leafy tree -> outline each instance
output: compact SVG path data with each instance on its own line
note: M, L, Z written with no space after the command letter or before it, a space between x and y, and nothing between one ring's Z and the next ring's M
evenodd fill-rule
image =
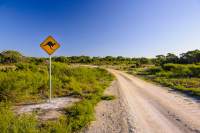
M4 57L0 52L0 63L3 63L4 59Z
M150 60L147 58L142 57L141 59L140 57L140 63L143 64L150 64Z
M8 51L4 51L0 53L1 57L0 55L0 59L1 63L16 63L22 61L23 57L24 58L22 54L16 51L10 50L6 50Z
M88 56L80 56L80 63L86 63L86 64L91 62L91 58Z
M47 59L48 58L41 58L31 57L27 57L28 62L33 63L37 65L42 64L44 64Z
M107 61L113 61L114 59L114 57L110 56L106 56L104 59Z
M58 56L60 57L54 57L54 61L58 62L67 63L69 62L67 61L69 61L67 57L63 56Z
M192 63L199 63L200 61L200 50L192 50L194 51L189 51L185 53L182 53L180 56L180 62L183 63L191 64Z
M125 58L121 56L118 56L116 59L116 60L123 61L125 60Z
M157 55L156 58L156 65L161 65L162 66L165 62L166 60L166 56L162 55Z
M179 59L177 55L176 57L176 55L172 53L168 53L166 57L166 63L177 63Z

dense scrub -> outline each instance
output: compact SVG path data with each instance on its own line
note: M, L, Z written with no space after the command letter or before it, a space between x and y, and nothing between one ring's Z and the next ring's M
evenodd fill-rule
M200 77L200 65L190 64L186 64L184 65L180 64L176 64L168 63L170 64L165 64L161 67L152 67L148 68L145 72L147 73L145 74L153 75L162 76L175 78L176 77L185 77L189 78L196 77L196 78Z
M43 65L38 65L21 63L16 65L15 70L4 70L0 71L0 100L3 101L21 102L35 101L35 100L47 98L49 89L48 88L48 70L47 66ZM53 63L52 68L52 75L53 95L56 96L77 95L78 96L86 95L88 93L93 92L97 90L99 86L99 82L104 82L103 78L104 78L107 73L103 70L98 68L94 69L82 67L78 67L74 68L61 63Z
M148 79L177 90L179 90L188 94L200 96L200 65L190 64L185 65L181 64L176 64L168 63L170 64L165 64L161 67L162 66L155 66L153 67L136 69L134 70L135 74L142 75Z
M48 69L47 64L39 63L16 63L18 64L13 64L14 68L10 69L0 69L0 98L1 102L0 107L0 129L2 133L26 133L30 132L32 133L43 132L45 133L50 132L54 133L56 132L61 133L70 132L74 132L78 130L87 125L90 121L94 119L94 107L98 101L100 101L103 94L104 89L109 85L113 78L113 76L103 69L98 68L76 67L72 67L62 63L52 63L52 75L53 95L54 97L67 96L71 96L78 97L82 100L71 107L64 110L65 114L59 120L42 122L37 120L34 115L29 115L17 116L11 111L12 105L17 104L35 102L39 102L47 98L49 93L48 84Z

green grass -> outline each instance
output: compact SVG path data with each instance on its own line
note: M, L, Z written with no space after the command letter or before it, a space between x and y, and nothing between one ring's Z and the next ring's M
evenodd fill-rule
M37 128L38 124L36 118L35 119L34 115L26 115L16 116L11 110L9 105L6 104L8 103L0 103L0 129L1 133L39 133L39 130Z
M60 119L55 122L56 121L51 121L40 124L42 125L40 129L41 132L54 133L54 132L59 133L66 133L75 132L80 130L84 127L90 123L90 121L94 120L95 119L94 114L94 107L97 101L94 102L94 98L93 100L88 100L84 99L84 100L78 103L77 103L73 106L64 110L65 114L65 116L60 118Z
M40 65L24 63L22 64L16 64L16 69L4 70L0 71L0 99L1 103L0 110L0 129L2 133L35 133L39 132L46 133L69 133L78 131L90 123L90 121L94 120L94 108L97 103L101 100L105 88L108 87L113 79L113 76L103 69L97 68L75 67L71 67L65 64L61 63L53 63L52 67L53 95L55 97L69 96L78 97L83 100L68 108L64 109L64 115L56 121L40 121L36 119L35 115L25 115L19 116L15 115L12 111L12 105L25 103L38 102L42 101L48 97L48 69L46 65L38 64Z
M112 95L104 95L100 98L103 100L114 100L116 97Z

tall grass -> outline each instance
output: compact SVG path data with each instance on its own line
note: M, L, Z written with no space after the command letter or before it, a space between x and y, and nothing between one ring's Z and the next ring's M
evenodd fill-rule
M103 69L97 68L75 67L74 68L62 63L52 63L53 97L67 96L71 96L78 97L82 100L71 107L64 109L64 115L59 119L55 121L39 121L32 115L16 116L7 105L8 101L12 104L10 105L31 102L38 102L48 97L48 69L45 65L27 64L16 64L16 69L9 70L5 71L0 71L0 97L1 103L5 103L0 106L0 130L4 133L35 133L39 132L46 133L66 133L75 132L81 129L87 125L90 121L94 119L94 108L96 104L100 101L103 94L104 89L109 86L110 82L113 80L113 76Z
M46 66L29 64L16 64L16 70L0 71L0 99L1 101L22 102L29 102L33 101L40 100L47 98L49 93L48 84L48 69ZM104 70L96 68L97 69L91 68L79 67L73 68L61 63L53 63L52 68L52 78L53 92L53 96L57 96L78 95L86 95L89 93L97 91L104 82L107 82L108 75Z
M39 133L39 130L37 129L38 123L34 115L26 115L16 116L11 110L9 105L6 104L8 103L0 103L0 132L3 133Z

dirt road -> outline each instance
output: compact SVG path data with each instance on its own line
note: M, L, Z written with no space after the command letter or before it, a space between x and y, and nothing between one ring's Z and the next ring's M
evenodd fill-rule
M114 89L118 89L120 98L124 103L128 118L126 119L128 124L126 132L149 133L200 133L200 101L195 100L182 95L176 92L172 91L168 88L161 87L147 82L137 78L133 76L117 70L107 69L116 76L117 80L117 87ZM101 129L106 128L105 127L98 127L95 132L109 132L105 129L102 131ZM107 118L102 120L102 116L98 116L102 122L103 121L109 125ZM103 107L105 111L105 105L101 105L97 108ZM111 110L106 110L105 113L107 112L111 113ZM101 109L98 109L97 112L101 112ZM98 117L96 123L98 126ZM123 115L118 117L124 117Z
M183 96L179 94L175 93L170 93L169 89L159 87L150 83L148 83L135 77L125 73L118 71L109 69L109 71L113 73L116 76L119 83L122 94L126 100L128 104L130 110L128 111L132 114L134 123L135 123L135 127L137 132L148 133L169 133L192 132L200 132L200 106L199 102Z
M96 121L93 121L90 125L90 126L86 128L83 132L84 133L128 133L131 128L130 126L130 122L128 120L128 114L125 103L120 95L120 94L117 81L114 81L110 87L106 89L104 93L107 95L115 95L117 98L113 100L107 101L108 100L104 100L98 103L96 109L95 107L96 117Z

